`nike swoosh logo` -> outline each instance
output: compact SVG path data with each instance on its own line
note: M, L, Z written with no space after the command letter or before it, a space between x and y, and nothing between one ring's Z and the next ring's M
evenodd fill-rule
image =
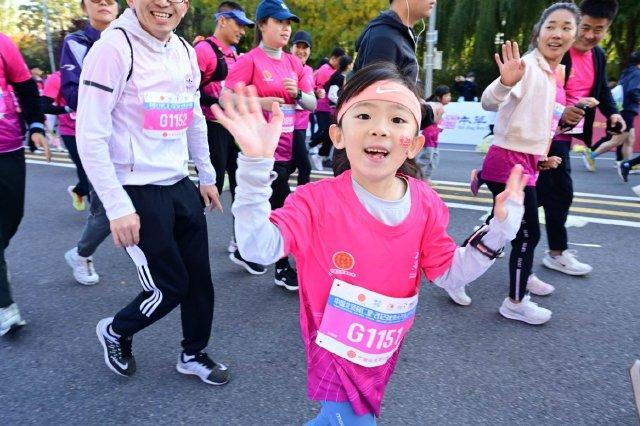
M383 94L395 92L399 92L401 90L395 89L384 89L381 87L377 87L376 89L376 93L379 94Z
M121 369L126 370L128 367L128 363L123 364L116 360L117 359L111 358L113 362L121 368Z
M61 68L69 71L73 71L75 68L76 67L72 64L67 64L61 67Z

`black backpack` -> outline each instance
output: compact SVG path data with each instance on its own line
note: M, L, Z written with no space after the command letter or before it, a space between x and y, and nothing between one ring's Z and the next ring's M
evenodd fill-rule
M205 42L209 44L213 50L216 56L217 60L216 70L208 81L201 81L201 87L202 87L212 82L216 82L225 80L228 74L228 67L224 55L217 45L207 38L198 43Z

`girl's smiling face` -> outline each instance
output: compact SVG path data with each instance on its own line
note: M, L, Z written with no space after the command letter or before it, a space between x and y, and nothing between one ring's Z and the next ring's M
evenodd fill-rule
M346 111L342 117L340 124L331 126L330 135L335 147L339 149L345 148L354 178L361 184L376 183L389 179L394 179L397 171L407 158L413 159L424 145L424 136L418 134L418 123L409 109L402 105L394 102L376 100L358 102Z

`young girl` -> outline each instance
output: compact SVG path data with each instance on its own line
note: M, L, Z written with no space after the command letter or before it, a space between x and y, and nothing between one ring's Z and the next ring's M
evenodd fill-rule
M332 110L334 110L338 101L340 91L344 85L347 74L351 71L353 60L350 56L346 55L340 58L338 64L338 68L325 84L324 88L327 94Z
M291 35L291 21L299 22L299 18L291 12L283 2L272 0L262 0L258 5L256 11L256 46L242 57L230 68L225 86L232 88L239 82L249 85L255 85L262 106L266 113L270 111L272 102L277 101L281 106L285 118L275 155L276 161L272 169L278 177L271 184L273 191L270 200L273 209L281 207L290 192L288 180L295 169L293 159L293 135L295 127L296 105L307 111L313 111L316 106L316 99L313 90L313 82L306 77L301 61L291 54L283 51ZM276 261L274 283L291 291L298 291L298 281L296 272L290 264L288 258L285 257Z
M308 378L308 397L322 403L322 412L311 424L374 425L387 384L394 369L402 342L414 319L422 270L428 279L445 288L461 287L480 276L491 264L499 249L514 236L521 220L523 191L527 178L520 166L515 167L504 192L497 197L495 219L473 238L473 247L458 248L446 231L449 217L447 208L434 191L423 182L409 175L418 171L408 163L422 148L423 138L418 132L421 119L420 104L415 86L392 64L374 64L360 70L345 84L337 105L337 123L329 129L336 148L346 148L346 161L338 166L345 170L340 176L304 185L288 198L283 208L271 212L269 204L271 173L283 117L278 105L273 103L273 119L265 122L253 87L236 86L237 108L227 108L224 113L214 106L215 113L234 136L243 151L239 159L237 196L233 206L239 247L244 257L265 264L292 252L296 257L300 278L300 317L302 338L306 347Z
M423 179L430 183L431 176L434 170L438 167L439 161L438 139L439 135L442 130L438 125L442 118L443 107L451 102L451 92L449 86L443 85L436 88L434 94L426 100L429 102L436 103L435 107L431 106L434 112L434 123L430 125L423 127L422 134L425 139L425 145L417 157L417 162L421 169Z
M564 68L560 63L563 56L571 46L575 38L579 16L578 8L570 3L556 3L544 11L538 24L534 27L533 50L521 59L517 43L506 42L502 47L502 60L496 53L496 59L501 75L482 94L482 105L486 110L497 111L494 130L494 140L484 160L481 179L486 182L495 199L504 189L511 169L517 164L522 165L529 178L524 193L525 214L519 231L513 242L509 265L510 273L510 286L509 297L505 298L499 310L504 317L533 324L543 324L551 318L551 311L532 303L526 289L528 285L535 289L535 294L548 294L553 291L553 287L543 282L531 273L535 248L540 238L538 215L538 204L535 187L539 170L557 167L559 157L546 158L553 135L557 127L566 102L563 87Z

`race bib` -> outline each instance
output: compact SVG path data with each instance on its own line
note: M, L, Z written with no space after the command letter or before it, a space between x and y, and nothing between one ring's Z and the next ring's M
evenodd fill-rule
M565 108L565 106L560 103L556 102L554 106L553 114L552 116L551 137L553 138L555 135L558 129L561 118Z
M285 104L280 106L281 109L284 115L283 125L282 132L285 133L294 133L295 117L295 105Z
M160 139L174 139L180 137L186 133L186 131L193 121L194 101L194 96L190 93L175 94L154 92L150 92L143 95L144 114L143 129L143 133L147 136Z
M6 103L5 105L6 100L5 99L5 95L1 87L0 90L0 119L3 119L7 110Z
M366 367L373 367L384 365L396 351L413 324L418 300L418 294L409 298L393 298L335 279L332 286L315 342L319 346L353 363Z

